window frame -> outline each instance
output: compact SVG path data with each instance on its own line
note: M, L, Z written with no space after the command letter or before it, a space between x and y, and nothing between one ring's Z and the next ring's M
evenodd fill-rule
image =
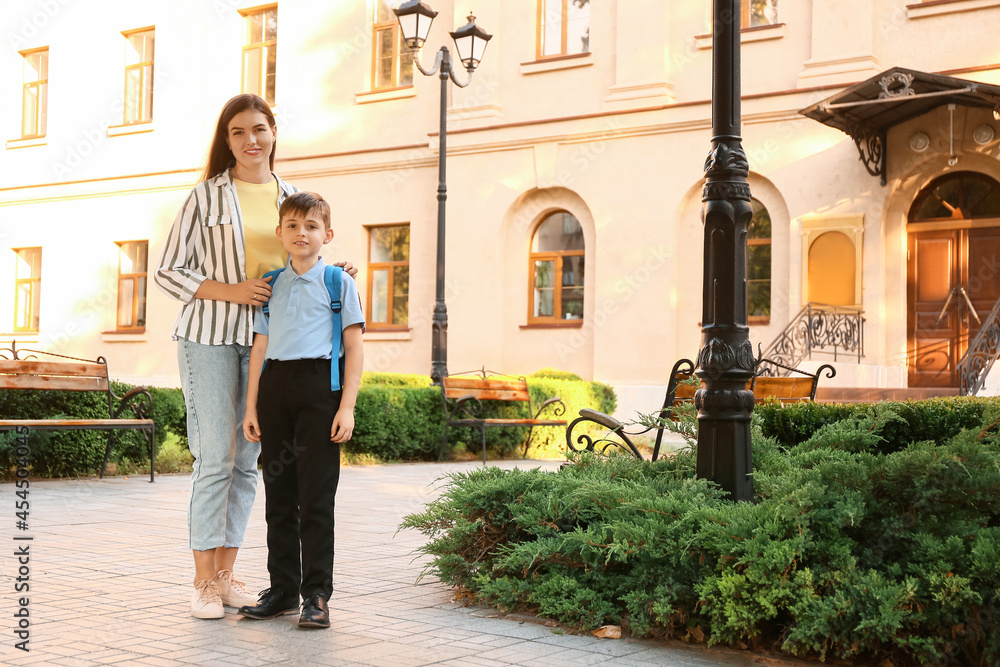
M13 333L38 333L40 329L40 290L42 263L42 246L32 246L28 247L12 248L20 260L22 251L37 251L37 267L31 263L31 275L25 278L20 276L20 269L21 261L15 261L15 280L14 313L12 324ZM19 315L21 303L21 291L24 284L30 285L29 291L30 295L26 320L34 324L38 323L34 326L19 326Z
M276 67L277 63L276 48L278 25L278 7L276 3L248 8L239 11L242 18L243 35L241 53L241 93L251 93L256 94L262 98L271 106L275 106L277 86ZM254 50L258 51L257 93L246 89L246 85L248 78L246 53ZM264 19L262 23L261 42L247 43L247 20L256 15L261 15ZM274 78L274 89L270 100L267 94L267 48L272 48L275 58L274 70L272 74ZM266 39L266 14L273 10L275 17L275 35L273 40Z
M773 219L771 222L771 234L766 238L750 238L749 233L747 235L747 269L746 274L747 288L748 324L769 324L773 310L773 299L769 297L768 304L768 313L765 315L749 315L749 308L750 303L749 292L750 283L762 283L766 281L759 279L755 279L751 280L749 273L750 247L761 246L769 246L772 248L771 257L771 264L768 268L768 278L766 279L769 295L771 294L770 286L773 286L774 277L773 264L774 260L773 247ZM756 201L760 205L761 209L767 213L769 221L772 215L763 202L753 197L750 202Z
M49 64L49 46L19 52L23 59L22 64L22 85L21 134L20 139L34 139L46 137L47 131L48 74ZM30 81L26 81L28 58L38 54L44 54L45 69L45 77ZM33 133L25 134L26 119L26 110L25 101L27 92L31 87L36 89L36 102L35 114L32 120Z
M391 322L375 322L372 304L374 286L374 273L381 270L385 270L388 276L386 313L390 321L394 310L394 269L401 266L410 267L410 260L393 260L382 262L372 262L372 239L374 230L387 229L398 227L404 227L408 229L407 242L408 246L412 229L409 222L403 223L390 223L365 226L368 243L366 256L367 260L368 278L366 286L366 312L370 321L366 322L366 329L373 331L410 331L409 318L409 301L410 289L407 285L407 302L406 306L407 320L406 324L395 324ZM408 248L407 257L410 257Z
M371 91L388 91L409 88L413 86L413 67L411 66L410 83L400 83L401 62L404 54L403 50L405 46L398 21L394 17L388 21L379 22L378 17L379 6L383 0L375 0L373 7L371 42ZM389 85L379 85L378 74L379 70L378 35L380 30L391 29L393 48L390 81Z
M541 226L552 216L560 213L572 215L579 225L579 218L566 209L557 209L544 214L533 227L529 241L528 275L527 326L562 327L583 327L584 313L577 319L562 319L563 261L564 257L582 257L586 263L586 247L578 250L552 251L530 251L533 241ZM534 302L536 275L535 266L537 261L554 261L553 292L553 316L535 316L534 311ZM580 284L580 289L584 291L585 300L585 286Z
M115 243L119 250L118 259L115 327L114 331L120 333L144 333L147 311L148 271L149 255L148 240L133 240L131 241L116 241ZM133 284L131 321L135 324L139 319L139 290L135 287L139 278L143 278L141 299L142 325L121 326L121 306L122 284L125 280L131 280ZM145 265L142 272L122 273L122 256L125 252L125 246L134 244L145 244Z
M130 39L140 34L150 33L153 43L149 59L130 64L126 55L126 62L124 69L123 119L122 124L127 126L152 122L153 117L152 109L154 94L155 26L150 26L121 32L126 41L126 54L128 53ZM139 82L138 119L129 119L129 72L139 70Z
M754 28L762 28L779 25L781 22L776 16L774 21L767 23L763 23L756 25L750 25L751 15L751 4L752 0L741 0L741 30L744 30ZM775 6L775 12L777 15L777 9Z
M543 38L545 25L544 16L544 6L547 0L536 0L536 46L535 55L536 61L543 61L561 59L586 57L592 53L589 49L583 52L573 53L568 53L568 25L569 3L573 0L561 0L560 47L559 53L543 54ZM588 22L588 31L590 24Z

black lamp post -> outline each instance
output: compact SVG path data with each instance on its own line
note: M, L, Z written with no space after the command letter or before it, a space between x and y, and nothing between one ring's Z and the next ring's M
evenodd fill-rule
M439 383L447 374L447 310L445 302L445 206L447 197L446 176L446 129L447 83L449 78L460 87L465 87L470 83L472 74L480 62L487 43L492 37L475 24L475 16L469 15L467 24L450 34L455 43L459 58L468 74L464 82L457 79L450 54L446 46L442 46L437 55L434 67L428 71L420 64L419 53L414 53L414 63L421 73L428 76L438 74L440 79L439 180L437 192L438 206L437 234L436 295L432 326L432 382ZM410 0L394 10L404 39L411 51L419 51L427 37L432 22L437 13L420 0Z
M753 392L745 388L754 373L755 359L749 337L746 276L747 228L752 215L748 182L749 165L741 145L740 128L740 0L713 0L713 147L705 163L706 181L703 191L704 253L702 338L697 375L703 383L695 398L699 421L696 475L718 482L735 500L752 502L754 497L750 432L750 418L754 403Z

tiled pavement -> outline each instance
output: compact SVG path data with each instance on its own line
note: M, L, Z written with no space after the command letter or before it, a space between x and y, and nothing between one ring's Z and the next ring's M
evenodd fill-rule
M466 607L453 601L452 590L430 577L415 585L426 559L413 557L424 536L414 531L395 531L403 515L419 510L436 492L434 482L450 471L471 469L476 463L344 467L338 494L335 593L331 603L332 629L299 631L294 614L269 621L243 620L230 611L222 621L195 620L189 615L192 563L186 544L187 475L160 476L154 485L143 477L31 482L29 531L15 530L15 485L0 483L0 504L8 506L1 551L0 664L9 665L95 666L100 665L364 665L419 666L565 665L676 666L798 664L744 653L673 643L567 635L561 629L497 616L490 609ZM237 566L237 576L255 588L266 587L264 499L260 490ZM29 544L30 652L16 650L15 627L19 593L14 594L18 565L14 550ZM503 467L534 466L556 469L558 462L500 462ZM31 536L31 542L12 538Z

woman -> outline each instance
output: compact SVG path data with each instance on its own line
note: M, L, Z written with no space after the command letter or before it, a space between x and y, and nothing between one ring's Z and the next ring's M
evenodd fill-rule
M223 605L237 607L258 601L232 573L254 500L260 444L245 441L242 431L253 321L253 306L268 302L271 292L268 282L259 278L264 272L284 266L286 257L275 234L281 202L296 189L273 174L276 123L268 104L257 95L243 94L228 100L219 117L202 182L194 188L178 214L166 242L154 280L161 290L183 303L172 334L178 342L178 363L187 408L188 438L194 461L188 518L190 547L194 554L195 572L191 612L195 618L211 619L224 617ZM348 264L345 268L353 276L357 271Z

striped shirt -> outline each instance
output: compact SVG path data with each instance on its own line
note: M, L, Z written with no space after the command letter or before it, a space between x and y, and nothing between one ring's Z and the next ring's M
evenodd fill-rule
M196 298L195 294L204 280L209 279L234 285L247 279L245 268L245 243L242 216L230 169L194 187L178 214L169 233L154 279L161 291L183 303L173 331L173 340L184 339L206 345L252 344L253 310L250 305ZM278 186L277 206L298 189L275 176Z

